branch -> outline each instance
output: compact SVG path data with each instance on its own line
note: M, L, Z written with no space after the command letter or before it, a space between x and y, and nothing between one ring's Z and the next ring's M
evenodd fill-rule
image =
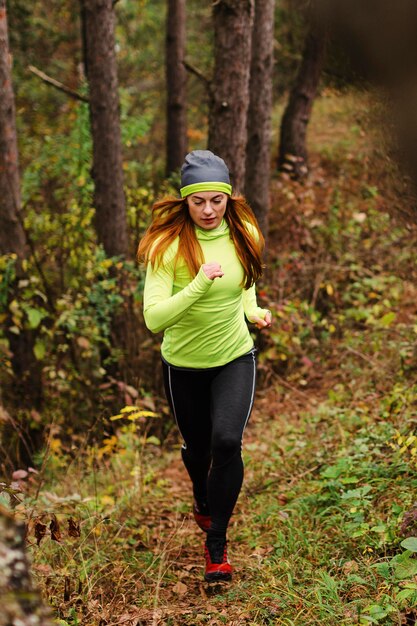
M30 65L27 69L40 78L45 82L53 86L57 89L65 93L71 97L78 100L88 103L89 99L81 94L73 90L62 83L52 78L34 66Z
M213 93L212 92L212 84L210 80L199 70L190 64L186 61L183 61L183 64L186 70L195 75L199 80L203 82L207 89L209 94Z

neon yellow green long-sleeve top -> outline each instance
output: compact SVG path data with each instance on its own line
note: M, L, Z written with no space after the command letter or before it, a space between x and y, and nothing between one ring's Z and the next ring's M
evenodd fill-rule
M255 285L246 291L241 284L244 277L243 269L230 236L227 224L224 219L217 229L205 230L196 227L196 233L203 252L205 263L216 262L221 265L224 277L209 280L202 268L193 279L185 263L179 259L174 269L174 262L178 247L178 239L170 245L157 269L148 264L144 291L144 316L147 327L154 333L164 331L161 353L165 360L174 366L196 368L205 368L223 365L251 350L253 341L245 321L244 315L249 319L254 316L264 318L267 311L257 306Z

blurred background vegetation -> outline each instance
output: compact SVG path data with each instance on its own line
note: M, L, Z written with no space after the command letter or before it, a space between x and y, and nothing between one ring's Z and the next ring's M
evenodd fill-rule
M115 410L130 393L161 393L161 383L157 369L157 342L144 330L141 315L142 269L133 261L137 244L149 220L152 201L165 192L177 192L178 172L165 178L165 94L164 39L167 6L163 1L120 2L116 6L117 25L115 34L119 82L121 132L123 151L123 169L129 231L130 260L109 258L98 244L93 219L92 145L88 105L51 86L30 70L33 66L86 98L88 89L84 73L80 15L73 2L29 4L23 0L8 5L9 43L12 54L24 228L30 249L25 278L19 282L12 299L8 296L13 280L13 260L7 254L1 259L3 321L11 311L13 319L12 332L28 329L34 333L34 352L42 373L42 400L38 407L23 405L11 366L7 338L3 335L1 382L4 404L13 406L19 428L25 430L28 423L36 430L50 420L33 413L42 406L42 414L66 421L74 428L89 426L112 406ZM288 1L276 5L275 60L273 75L274 101L279 105L292 83L301 57L305 25L299 10ZM208 77L212 74L213 38L210 7L191 0L187 5L186 61ZM188 149L205 148L207 143L208 99L205 84L191 73L188 78ZM134 350L123 356L111 340L111 319L129 297L133 297L137 327L132 331ZM279 121L275 112L271 161L276 159ZM125 366L118 371L119 379L108 376L111 365L122 361ZM324 84L334 84L333 76L324 74ZM27 446L33 446L28 433Z
M38 583L61 626L129 624L414 624L417 618L415 485L417 480L415 427L417 355L415 346L417 291L415 205L407 171L398 157L396 121L389 108L397 93L388 79L381 81L361 46L346 47L347 27L341 36L332 22L308 126L306 170L299 174L278 166L282 120L299 73L311 24L303 3L277 0L274 21L268 231L265 277L258 286L259 300L275 314L270 334L253 333L260 351L258 401L247 435L245 489L232 531L239 548L238 565L245 572L229 590L201 591L198 545L189 525L186 478L177 465L178 441L163 397L159 361L159 339L145 330L141 310L144 270L135 260L135 249L149 221L152 202L165 193L177 193L178 170L166 175L165 0L121 0L114 5L124 184L129 241L127 254L110 256L99 241L94 220L93 148L78 3L16 0L7 5L20 167L21 214L28 250L20 268L13 252L0 255L0 436L2 483L1 503L24 519ZM206 81L213 77L214 37L210 4L187 0L186 19L187 105L188 149L207 148L210 107ZM13 337L29 336L39 386L23 389L13 362ZM77 93L75 98L39 78L33 66ZM403 99L413 103L411 91L402 91Z

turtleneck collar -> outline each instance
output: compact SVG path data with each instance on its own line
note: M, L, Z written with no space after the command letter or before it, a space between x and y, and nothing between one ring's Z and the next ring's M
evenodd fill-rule
M197 239L202 240L212 240L223 236L228 233L229 229L227 223L224 218L223 218L220 224L217 228L213 229L206 230L201 228L197 226L195 227L197 236Z

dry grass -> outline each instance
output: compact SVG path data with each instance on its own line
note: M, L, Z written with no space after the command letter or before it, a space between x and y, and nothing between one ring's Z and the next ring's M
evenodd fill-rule
M413 392L417 369L412 344L416 307L415 268L412 260L416 236L386 214L384 185L390 184L372 164L376 158L370 131L364 126L369 106L368 96L325 92L316 104L310 128L311 177L300 184L277 177L273 183L269 271L260 295L277 316L270 336L261 336L260 390L244 443L246 479L230 529L230 556L236 571L232 584L207 585L203 580L202 534L191 519L190 485L172 436L170 446L138 445L139 436L120 425L113 445L101 454L87 447L78 455L53 447L43 475L27 486L22 512L32 518L29 534L36 578L62 626L246 625L279 624L286 625L387 624L414 623L413 595L406 601L399 600L402 582L382 575L376 567L400 551L398 528L402 513L412 504L412 489L417 479L411 457L390 447L395 429L405 429L413 413ZM34 539L36 520L48 524L56 513L61 529L60 541L53 541L49 529L38 547ZM80 536L70 536L67 524L70 517L80 524ZM35 499L30 499L40 479L44 480Z

